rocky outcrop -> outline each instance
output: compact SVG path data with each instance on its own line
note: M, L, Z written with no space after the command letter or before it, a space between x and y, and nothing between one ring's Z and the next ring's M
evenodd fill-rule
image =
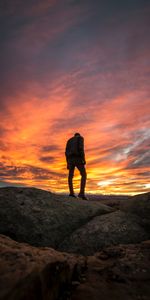
M150 238L150 193L139 195L140 196L131 197L127 200L120 200L120 209L115 210L97 201L88 201L71 198L61 195L51 193L33 188L22 188L9 187L0 189L0 233L4 234L11 237L16 241L25 242L35 246L47 246L52 247L60 251L71 252L86 255L91 255L109 245L116 245L122 243L127 244L140 242Z
M93 256L86 257L64 253L60 253L50 248L37 248L29 245L16 242L9 238L1 235L0 238L0 300L27 300L31 299L36 300L99 300L117 300L146 300L150 299L150 241L146 241L142 243L131 245L121 245L105 247L102 251L98 252Z
M96 201L85 201L77 199L69 199L69 197L55 194L40 190L31 188L0 188L0 232L12 238L0 235L0 300L26 300L30 299L37 300L92 300L117 300L148 300L150 297L150 241L147 240L150 238L150 194L146 194L133 197L127 200L120 200L115 210ZM65 252L59 252L51 248L39 246L50 246ZM17 241L29 242L29 244L19 243ZM37 248L31 245L38 246Z
M82 200L71 198L71 199L67 196L60 195L33 188L24 188L8 187L0 189L0 233L7 235L17 241L30 243L31 245L38 246L49 246L58 249L60 244L76 230L85 224L96 216L112 212L112 209L100 203L93 203L89 201Z
M150 238L150 193L144 194L132 197L128 200L120 202L120 211L117 207L117 210L109 214L95 217L83 226L75 231L73 233L69 238L65 239L59 247L60 250L69 252L80 253L84 255L91 255L109 245L116 245L122 243L126 244L133 243L137 243L145 240Z
M123 245L111 246L106 248L102 251L98 253L93 256L87 258L87 271L85 275L86 281L78 285L71 298L71 300L81 300L85 299L88 300L111 300L150 300L150 241L147 241L140 244L128 245Z
M85 255L91 255L109 245L116 245L122 243L126 244L133 243L137 243L145 240L150 237L150 232L146 231L140 223L140 218L133 214L122 212L119 210L106 215L96 217L76 231L60 245L59 250L64 251L78 253Z
M131 198L130 201L123 201L120 205L120 209L126 213L126 214L131 213L137 216L140 224L141 225L145 228L144 229L150 233L150 193L147 193L143 194L137 195Z
M55 300L65 296L71 291L71 287L75 281L80 280L80 276L85 267L86 263L85 258L78 256L73 256L60 253L50 248L38 248L25 244L18 243L7 237L0 235L0 299L3 300Z

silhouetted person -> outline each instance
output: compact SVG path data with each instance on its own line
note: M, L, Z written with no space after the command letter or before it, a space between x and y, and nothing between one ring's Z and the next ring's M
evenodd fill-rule
M81 175L80 192L78 196L79 197L86 200L88 199L85 196L86 175L85 165L86 163L85 159L84 146L84 139L79 133L75 133L75 135L67 141L65 155L66 155L67 167L68 171L69 169L68 181L69 189L70 193L69 196L76 197L74 193L73 184L73 179L75 167L77 167L80 172Z

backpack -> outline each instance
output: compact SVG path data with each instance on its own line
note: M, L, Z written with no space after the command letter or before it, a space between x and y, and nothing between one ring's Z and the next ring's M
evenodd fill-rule
M80 157L80 150L79 148L80 136L76 137L72 137L72 138L68 140L66 148L66 153L65 151L67 158L74 157Z

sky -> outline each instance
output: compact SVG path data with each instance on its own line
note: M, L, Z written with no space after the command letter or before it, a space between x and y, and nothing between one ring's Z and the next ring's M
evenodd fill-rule
M67 140L77 131L84 137L87 174L87 182L86 191L91 193L114 194L136 194L150 191L150 84L150 0L144 0L102 0L0 0L0 43L1 47L0 66L0 186L14 185L19 186L32 186L60 193L68 191L66 162L64 153ZM76 169L74 180L75 191L79 191L80 175Z

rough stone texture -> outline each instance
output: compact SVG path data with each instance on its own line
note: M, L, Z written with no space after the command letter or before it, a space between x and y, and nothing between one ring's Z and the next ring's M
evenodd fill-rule
M49 246L61 251L71 252L86 255L91 255L100 250L107 245L124 243L124 244L140 242L150 238L150 193L139 195L126 200L121 201L121 211L118 209L115 211L111 208L96 201L86 201L72 198L32 188L7 188L0 188L0 233L7 235L18 241L27 242L35 246Z
M97 253L93 256L84 257L76 255L71 255L64 253L60 253L50 248L38 248L25 244L18 243L7 237L0 235L0 300L85 300L136 300L150 300L150 241L146 241L140 244L110 246Z
M111 246L98 253L94 256L88 257L87 264L88 267L85 276L85 281L79 285L78 285L71 298L71 300L84 300L82 299L91 300L149 300L150 298L150 240L141 244L129 245L125 245Z
M140 224L148 231L150 232L150 193L147 193L143 194L137 195L131 198L130 201L125 201L120 204L120 209L127 213L129 212L137 216L138 216Z
M69 292L70 283L74 280L80 280L80 274L85 267L85 258L78 256L72 256L68 254L62 254L50 248L39 248L33 247L27 244L23 244L16 242L9 238L2 235L0 235L0 299L3 300L53 300L58 299L63 296L65 296L65 292Z
M23 244L16 242L9 238L4 236L0 236L0 300L26 300L30 299L37 300L110 300L146 300L150 299L150 241L147 240L150 238L150 194L139 195L131 198L125 201L121 201L116 211L96 201L84 201L76 199L69 199L67 196L57 195L44 191L31 188L0 188L0 231L19 241L24 241L36 246L51 246L64 251L77 253L87 255L93 255L87 257L75 254L61 253L50 248L37 248L27 244Z
M140 219L138 216L117 210L118 211L105 215L96 217L76 231L60 245L59 250L64 251L83 254L84 255L91 255L100 250L104 247L110 245L114 245L122 243L127 244L140 242L150 238L150 232L145 230L140 223Z
M64 196L33 188L22 188L8 187L6 188L0 188L0 233L7 235L17 241L23 242L27 242L35 246L48 246L57 249L60 243L75 230L83 225L96 216L111 212L112 209L100 203L92 203L88 201L71 198Z

